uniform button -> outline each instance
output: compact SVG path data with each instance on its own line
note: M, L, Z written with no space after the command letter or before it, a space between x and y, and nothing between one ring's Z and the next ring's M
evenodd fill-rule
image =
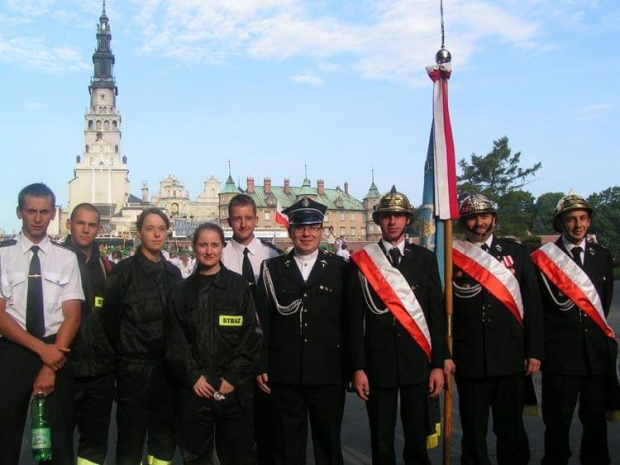
M397 338L401 338L401 334L399 333L397 333Z
M304 339L304 342L306 343L309 341L306 339Z
M321 285L320 284L319 289L323 289L323 286Z
M303 313L307 313L307 309L305 309L304 308Z
M306 327L309 325L306 323L304 323L304 326Z
M308 297L308 295L309 294L305 293L304 292L303 297Z

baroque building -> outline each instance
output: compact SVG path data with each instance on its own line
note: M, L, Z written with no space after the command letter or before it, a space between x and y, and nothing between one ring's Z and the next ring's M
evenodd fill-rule
M160 182L159 191L149 198L149 188L146 181L142 182L140 198L131 194L128 161L121 148L121 116L117 106L118 90L113 72L115 58L111 48L112 35L104 3L96 34L97 47L93 55L94 72L88 88L90 101L84 117L84 148L82 154L77 156L73 179L69 183L69 204L59 212L59 234L67 234L66 221L74 207L83 202L93 203L100 212L104 234L115 237L132 237L136 232L136 218L145 207L160 207L171 218L175 235L188 236L197 224L207 221L220 223L228 235L232 234L228 224L228 204L234 195L244 193L250 195L256 202L259 220L256 232L257 236L269 238L288 238L287 231L275 222L277 204L287 208L305 195L327 206L324 226L334 228L334 234L354 241L377 240L380 236L379 228L372 222L372 211L381 196L373 180L367 195L361 201L350 195L348 182L344 182L344 188L328 188L320 178L313 187L307 175L300 186L292 186L288 178L279 186L273 185L270 178L264 178L262 185L256 185L253 177L248 177L245 189L236 185L230 173L224 185L212 174L204 183L203 190L193 201L183 183L172 172Z

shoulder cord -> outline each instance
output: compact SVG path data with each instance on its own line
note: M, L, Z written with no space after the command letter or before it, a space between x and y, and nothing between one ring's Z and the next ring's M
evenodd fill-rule
M555 296L553 292L545 275L541 274L544 283L552 299L560 311L566 311L574 306L574 302L568 298L564 302L560 302Z
M388 309L384 307L382 309L377 306L372 298L370 289L367 278L365 276L362 272L358 270L358 272L362 288L364 299L368 307L373 314L381 315L387 313Z
M472 298L478 295L482 290L481 284L477 284L473 286L469 287L458 286L453 280L453 285L454 293L459 297L465 299Z
M296 313L303 307L303 303L302 299L298 299L286 306L281 305L278 300L276 294L271 276L268 267L264 265L263 270L263 277L266 289L268 294L275 306L278 313L284 316L288 316Z

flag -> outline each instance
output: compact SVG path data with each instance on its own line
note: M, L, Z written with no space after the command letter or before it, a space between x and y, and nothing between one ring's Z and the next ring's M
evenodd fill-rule
M434 84L433 109L433 127L431 134L433 145L434 189L434 215L440 220L458 219L455 152L448 103L448 82L451 72L451 63L447 62L427 67L427 71Z
M420 240L420 245L434 252L436 256L437 261L443 289L444 286L444 223L436 219L434 214L435 208L434 204L435 192L434 141L433 127L431 127L424 177L423 197L421 209Z
M279 200L277 200L275 221L287 229L289 228L289 221L287 215L282 212L283 210L282 206Z

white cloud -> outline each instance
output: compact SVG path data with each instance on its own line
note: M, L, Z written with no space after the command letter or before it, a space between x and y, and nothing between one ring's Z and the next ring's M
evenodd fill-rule
M39 110L49 108L49 105L44 103L36 102L27 102L22 105L23 110Z
M297 75L292 78L294 82L302 84L307 84L317 86L323 85L325 81L321 78L309 72Z
M3 61L17 64L27 69L34 69L46 72L53 73L83 69L90 69L89 64L83 60L79 52L69 47L49 47L42 39L25 36L19 36L8 39L6 39L0 35L0 61Z
M608 116L613 106L609 103L603 103L599 104L595 104L579 109L577 117L576 116L575 121L580 122L588 122L602 119Z
M410 83L424 75L424 66L432 63L440 42L437 1L379 0L375 2L346 3L346 15L327 9L324 3L305 0L251 0L231 2L227 0L151 0L146 2L131 0L137 11L135 20L143 38L142 51L187 60L222 61L231 56L244 55L263 60L283 60L295 57L310 57L319 69L330 61L336 61L367 78ZM493 37L517 47L528 49L535 47L539 31L539 24L504 9L491 0L453 0L449 5L449 41L462 62L466 62L482 39Z

